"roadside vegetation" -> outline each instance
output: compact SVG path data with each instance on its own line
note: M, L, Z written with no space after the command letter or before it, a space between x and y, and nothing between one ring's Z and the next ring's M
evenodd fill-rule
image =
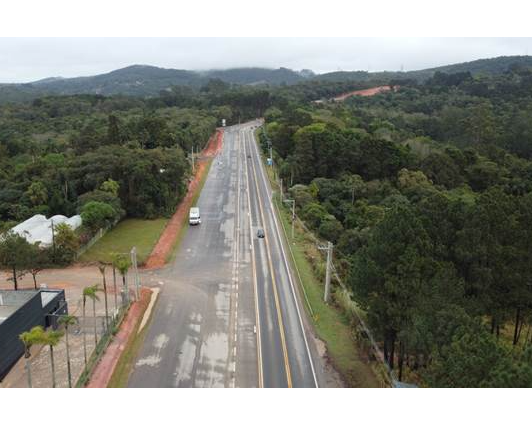
M515 67L502 75L472 77L468 72L451 75L437 73L423 85L412 81L394 82L401 87L396 91L371 97L354 97L342 103L312 104L295 98L285 106L273 106L266 113L266 133L261 135L264 150L271 141L285 193L296 202L297 213L320 238L335 243L335 265L351 291L353 300L362 308L389 365L401 380L429 386L532 386L531 330L532 299L530 249L530 234L532 147L526 110L532 109L532 71Z
M325 264L313 240L302 227L295 225L294 239L291 238L291 212L284 206L280 206L279 197L275 197L275 202L279 211L284 236L290 251L290 258L297 271L298 282L300 278L303 294L302 303L312 321L318 337L327 345L327 358L339 373L348 387L376 387L388 385L385 381L379 379L378 365L374 365L375 371L369 361L369 353L365 353L355 340L353 329L354 320L347 312L336 304L325 304L323 300L324 287L323 282L323 272L325 268Z

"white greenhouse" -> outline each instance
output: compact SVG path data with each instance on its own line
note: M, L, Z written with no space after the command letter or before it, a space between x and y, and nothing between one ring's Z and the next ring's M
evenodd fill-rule
M13 232L25 238L31 244L38 242L41 247L48 247L52 245L52 222L54 227L64 222L74 230L80 227L82 223L81 216L76 215L69 218L62 215L56 215L48 219L43 215L38 214L32 217L12 228Z

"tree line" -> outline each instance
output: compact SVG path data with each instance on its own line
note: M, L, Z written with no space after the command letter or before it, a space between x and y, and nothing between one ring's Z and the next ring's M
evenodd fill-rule
M432 386L532 386L531 334L532 312L532 278L530 217L532 209L532 165L528 152L532 144L525 111L532 99L528 70L512 69L508 73L492 77L473 77L468 73L453 75L437 74L424 84L408 82L397 91L366 98L354 97L343 103L317 105L309 102L272 106L265 113L267 125L260 139L264 147L271 143L280 175L288 187L302 218L318 235L335 243L338 266L352 290L353 298L364 310L371 328L377 333L387 362L401 378Z

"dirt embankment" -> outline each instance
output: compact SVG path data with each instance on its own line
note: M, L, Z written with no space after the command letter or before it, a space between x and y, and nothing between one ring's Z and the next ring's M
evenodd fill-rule
M363 96L367 97L369 96L373 96L380 93L391 91L396 91L400 86L393 86L385 85L383 86L379 86L371 88L353 91L345 93L329 99L325 99L314 101L316 103L323 103L327 101L337 102L341 102L352 96Z
M223 129L218 129L210 139L206 147L201 153L196 164L194 177L189 182L187 193L184 198L178 206L176 211L166 226L157 243L153 249L145 264L144 269L151 269L163 267L168 256L171 252L174 244L184 223L184 219L187 217L195 195L206 172L208 161L219 153L221 149L223 141Z
M393 90L396 90L396 88L391 86L385 85L387 86L380 86L367 89L359 90L346 93L333 98L333 101L343 101L348 98L354 96L373 96L377 94Z

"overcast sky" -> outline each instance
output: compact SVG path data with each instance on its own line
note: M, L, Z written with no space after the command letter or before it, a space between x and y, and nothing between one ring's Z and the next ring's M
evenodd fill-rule
M169 68L200 70L204 69L255 66L274 68L285 67L297 70L307 68L319 73L338 70L412 70L503 55L526 55L532 52L532 38L0 38L0 82L28 82L52 76L72 77L99 74L133 64L145 64Z

